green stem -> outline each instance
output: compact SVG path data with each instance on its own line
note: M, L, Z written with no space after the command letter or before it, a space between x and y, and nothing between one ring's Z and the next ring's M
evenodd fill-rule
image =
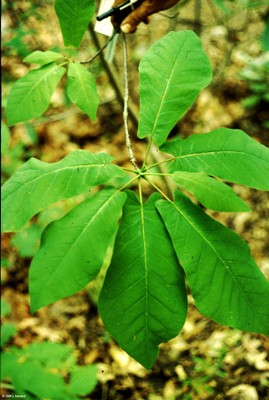
M174 161L175 158L173 156L173 158L160 161L151 165L147 168L149 170L153 168L156 168L156 166L159 170L159 166L168 162Z
M168 201L173 204L173 202L162 190L149 179L146 177L143 178L152 186Z
M152 137L150 137L150 140L149 138L146 152L145 159L143 163L142 170L146 167L148 157L150 153L151 149L152 141Z
M139 196L141 207L143 204L143 194L142 189L141 178L139 178L138 181L139 192Z
M124 167L122 167L122 170L127 171L125 172L133 173L137 175L138 172L136 170Z
M116 190L119 192L123 190L130 185L136 180L140 178L137 176L131 179L121 187L118 189Z
M173 176L173 174L165 173L159 172L161 173L147 173L147 172L143 175L146 176L159 176L164 177Z
M85 61L82 61L79 63L83 64L87 64L92 62L99 56L112 40L115 36L117 33L117 31L114 31L111 37L107 40L103 46L101 46L97 52L92 57Z

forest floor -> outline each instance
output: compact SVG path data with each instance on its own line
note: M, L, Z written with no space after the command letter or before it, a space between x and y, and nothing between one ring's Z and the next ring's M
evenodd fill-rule
M269 398L269 340L263 335L242 332L235 329L220 326L202 316L196 308L190 294L188 317L183 329L175 339L161 345L158 360L149 372L122 351L105 330L97 310L98 291L101 284L102 276L79 293L43 308L31 315L29 307L28 274L31 258L39 242L39 236L30 237L25 231L20 237L5 233L2 237L2 297L12 310L2 318L2 323L13 323L17 330L6 346L26 347L30 344L47 341L67 344L75 348L79 365L98 364L98 384L92 393L84 398L95 400L124 400L229 399L252 400ZM256 59L262 54L261 40L264 30L263 16L268 12L265 7L249 9L235 10L230 17L224 18L224 13L213 6L213 2L207 2L199 9L193 1L188 3L179 9L179 15L172 20L160 15L153 16L150 26L141 26L136 33L128 38L130 69L130 99L136 115L138 108L138 68L139 60L151 44L170 30L193 29L199 34L214 69L213 83L201 93L195 104L173 130L172 136L206 132L222 126L241 129L263 144L269 146L269 131L265 121L269 119L268 103L261 101L249 109L243 106L242 101L251 94L248 84L238 76L251 59ZM51 107L44 116L28 124L19 124L11 129L10 149L2 158L2 176L5 181L30 155L48 162L57 161L74 149L82 148L95 152L104 151L114 156L119 165L129 166L128 154L125 147L121 105L98 58L90 68L96 73L101 102L96 122L92 122L77 109L69 104L61 86L53 96ZM29 2L19 0L14 7L3 10L3 34L4 50L2 59L3 79L3 107L12 83L27 72L30 67L21 61L30 51L63 48L62 41L51 1L45 1L39 10L34 0L29 13ZM212 216L241 235L249 245L253 256L262 272L269 278L269 194L233 184L234 190L252 207L253 213L222 214L210 212ZM89 32L83 42L76 59L87 59L96 51ZM134 148L138 161L142 160L146 145L135 138L136 126L135 122L130 125ZM122 52L119 44L116 50L116 62L111 67L118 81L122 84ZM44 219L58 218L58 212L55 208ZM11 393L9 389L2 388L1 394L7 396Z

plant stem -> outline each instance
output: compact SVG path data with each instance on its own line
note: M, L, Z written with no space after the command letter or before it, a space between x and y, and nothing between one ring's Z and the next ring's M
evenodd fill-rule
M149 166L148 169L149 170L153 168L157 168L156 167L162 172L161 168L159 167L163 164L174 161L175 159L175 157L171 158L159 161Z
M127 47L126 38L124 33L122 33L123 52L124 70L124 103L123 116L125 132L126 146L128 150L130 158L130 161L136 170L138 170L139 169L137 163L133 150L130 135L128 124L128 107L129 93L128 76L128 72Z
M142 169L144 169L146 166L148 157L151 152L152 141L152 137L150 137L149 141L148 139L148 144L146 154L145 159L143 163Z
M124 94L123 96L121 85L122 87L120 78L115 70L112 65L109 65L106 61L102 51L99 54L101 61L102 64L108 76L110 82L116 94L118 100L121 105L123 106L124 100L123 101ZM138 113L135 106L134 105L129 103L129 112L130 118L135 126L137 127L138 123ZM94 29L92 24L90 24L89 27L89 31L91 35L93 41L97 49L101 49L101 45L97 35Z
M149 179L145 176L144 179L159 192L162 196L164 198L171 203L173 203L173 202L162 190Z
M85 61L82 61L79 63L84 64L91 63L94 59L98 57L108 45L112 40L117 33L117 31L114 31L112 35L105 43L102 47L100 47L98 51L89 59Z
M118 192L122 191L127 187L133 183L134 181L138 179L137 175L136 177L135 177L131 179L126 183L118 189L117 190Z
M170 177L174 175L169 173L165 173L159 172L161 173L146 173L142 175L145 176L161 176L161 177L165 176L166 177Z

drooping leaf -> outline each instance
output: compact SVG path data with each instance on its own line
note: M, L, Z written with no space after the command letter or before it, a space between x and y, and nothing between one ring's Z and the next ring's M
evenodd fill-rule
M125 193L118 192L113 189L104 189L95 196L81 203L77 206L61 219L50 224L45 230L42 236L41 246L33 260L30 269L30 288L31 308L33 312L41 307L62 298L73 294L79 291L97 276L105 260L109 247L113 245L117 229L122 207L127 197Z
M42 66L58 60L64 57L60 54L52 51L45 51L45 52L37 50L30 54L26 57L23 60L23 62L29 63L38 64Z
M70 63L68 67L68 72L67 93L70 100L89 116L93 120L95 120L99 101L99 99L96 87L95 80L92 74L88 71L79 63Z
M206 316L221 324L246 331L269 334L269 284L251 256L248 246L237 234L211 218L181 193L176 191L174 204L162 200L157 202L157 208L161 215L169 233L179 260L185 272L193 296L198 309Z
M173 155L174 158L169 168L170 172L182 171L199 172L204 172L209 175L215 176L225 180L248 186L262 190L269 190L269 149L256 141L243 132L243 131L225 128L220 128L211 132L202 134L193 135L186 139L176 140L172 140L164 144L161 148L162 151Z
M107 329L122 348L145 367L150 369L157 356L159 343L170 339L178 334L185 321L187 308L184 280L184 275L181 268L178 264L176 257L166 230L155 208L155 202L160 196L155 193L146 204L141 204L134 193L130 192L123 210L123 216L116 239L112 261L107 273L99 299L99 312Z
M9 126L11 126L19 122L27 121L27 120L38 117L44 113L48 107L54 90L64 74L66 69L55 64L50 64L29 72L23 77L16 81L11 90L8 96L7 107L7 118Z
M161 145L166 139L171 130L179 119L183 116L193 103L201 90L210 82L212 73L210 63L202 47L200 40L193 31L187 31L171 32L153 45L143 58L140 64L140 115L138 137L143 138L152 135L154 141L157 145Z
M115 176L120 176L125 175L121 169L115 165L110 164L112 157L104 153L94 154L84 150L75 150L60 161L53 163L46 163L33 158L28 161L14 173L12 177L3 185L2 192L2 231L16 231L21 229L32 216L48 206L60 200L66 199L88 190L92 187L106 182Z
M181 187L193 194L202 205L209 209L220 211L232 212L245 211L251 211L247 204L240 198L239 198L229 186L218 180L212 178L201 172L193 173L195 172L178 171L173 174L173 180Z
M55 9L60 25L64 41L65 46L69 46L71 45L77 47L79 46L85 32L94 14L95 8L95 4L94 0L55 0Z

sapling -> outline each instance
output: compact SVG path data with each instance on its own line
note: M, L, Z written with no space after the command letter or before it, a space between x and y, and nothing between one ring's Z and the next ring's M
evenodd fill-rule
M159 344L176 336L182 328L186 319L187 309L186 282L189 287L197 308L207 317L221 324L250 332L269 334L269 284L250 254L248 245L237 234L209 216L186 193L191 193L205 208L228 212L249 212L251 208L224 182L228 181L262 190L269 190L269 149L251 138L244 132L236 129L220 128L210 132L192 135L185 139L168 140L169 134L177 122L193 104L201 90L212 81L211 65L198 37L190 30L168 33L148 50L140 64L140 105L138 138L148 140L143 164L138 164L128 128L128 86L126 44L124 40L125 84L124 121L126 142L130 160L130 168L119 168L108 154L77 150L56 163L47 163L31 158L3 185L2 196L3 212L2 225L4 231L19 231L36 214L53 203L86 192L97 185L103 187L94 195L88 196L62 218L49 224L43 233L40 247L31 264L29 278L32 313L42 307L79 291L98 275L104 263L109 265L98 302L98 308L105 327L124 350L149 370L156 360ZM92 74L78 62L57 57L49 52L34 52L27 60L44 65L17 81L11 90L8 101L8 119L10 125L40 115L49 104L49 97L59 80L68 68L67 93L72 101L92 118L96 115L98 100ZM177 187L172 195L156 181L156 177L168 179ZM61 27L66 44L79 45L77 35L73 38ZM161 158L151 162L151 150L153 145L158 147ZM152 194L147 200L142 182L147 182L152 188ZM63 1L56 1L59 16ZM45 96L35 97L44 91ZM18 106L23 103L24 111Z

